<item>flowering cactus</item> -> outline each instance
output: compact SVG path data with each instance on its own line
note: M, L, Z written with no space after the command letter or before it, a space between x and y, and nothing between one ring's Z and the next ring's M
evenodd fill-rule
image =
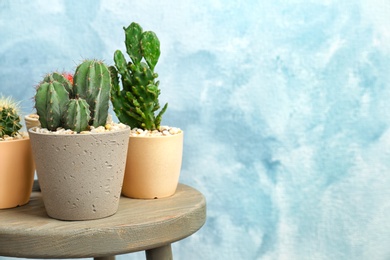
M42 82L38 85L35 97L35 106L42 127L54 131L59 127L67 128L77 132L88 130L90 126L98 127L104 125L107 119L108 113L111 85L111 80L108 68L103 62L95 60L86 60L77 67L74 77L57 73L53 73L46 76Z

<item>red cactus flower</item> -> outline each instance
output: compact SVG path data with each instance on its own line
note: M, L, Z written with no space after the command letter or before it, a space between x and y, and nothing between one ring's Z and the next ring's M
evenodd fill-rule
M73 84L73 75L70 73L64 72L62 75L72 84Z

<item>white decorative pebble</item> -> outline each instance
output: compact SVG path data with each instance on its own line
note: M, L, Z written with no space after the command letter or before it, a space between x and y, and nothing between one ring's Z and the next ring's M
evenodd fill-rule
M91 126L89 131L83 131L78 134L104 133L103 132L119 131L124 129L128 126L122 123L115 123L111 122L109 123L108 123L104 126L95 127ZM37 128L32 129L32 131L39 133L49 134L60 135L67 134L65 135L76 134L78 133L70 129L59 128L58 127L56 131L51 131L47 130L49 129L36 127Z
M2 137L0 137L0 143L1 141L5 141L18 140L28 138L28 134L25 132L20 132L22 133L17 133L16 135L12 137L7 135L5 135Z
M150 130L145 130L138 128L133 128L130 132L130 136L168 136L175 135L181 133L181 129L176 127L160 126L159 130L148 131ZM127 127L127 125L120 123L110 123L106 122L108 123L104 126L95 127L91 126L89 131L84 131L80 132L80 134L103 133L103 132L118 131ZM36 128L32 130L38 133L51 134L78 134L70 129L59 128L55 131L50 131L45 128Z
M149 131L151 130L144 130L139 128L135 128L131 129L130 136L168 136L175 135L181 133L181 129L176 127L163 126L159 126L161 127L157 130Z

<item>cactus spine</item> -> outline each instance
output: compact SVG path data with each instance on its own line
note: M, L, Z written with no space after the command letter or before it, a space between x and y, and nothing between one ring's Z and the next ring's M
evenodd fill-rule
M77 67L74 79L73 84L65 77L58 73L53 73L46 76L42 82L38 85L35 97L35 105L39 118L42 127L53 131L60 127L72 129L73 131L80 132L86 130L91 126L97 127L105 125L107 119L111 86L111 77L107 66L102 62L94 60L86 60Z
M150 130L154 130L159 128L162 117L167 108L168 104L165 104L163 108L157 113L160 107L158 98L160 94L159 83L157 80L158 74L154 70L160 55L160 43L154 32L148 31L144 32L139 24L135 23L131 23L125 30L125 43L127 52L132 62L127 62L122 52L118 49L114 54L114 58L115 66L109 67L111 74L113 86L111 92L111 100L116 114L119 120L133 128L135 127ZM119 87L120 81L122 84L122 91Z
M21 129L20 118L18 112L19 108L18 103L11 99L10 97L6 98L2 96L1 98L0 96L0 138L2 138L6 135L13 137L19 133L17 132Z

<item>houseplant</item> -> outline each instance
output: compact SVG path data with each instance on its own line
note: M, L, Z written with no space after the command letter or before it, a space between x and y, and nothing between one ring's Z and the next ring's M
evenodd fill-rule
M129 142L127 162L122 194L129 197L147 199L168 197L175 193L179 178L182 160L183 138L183 133L179 128L160 127L162 116L168 107L166 103L160 111L159 97L160 93L159 84L157 80L158 75L154 71L160 55L160 43L155 33L150 31L144 31L138 23L132 23L125 29L125 41L126 49L131 61L127 62L122 52L118 49L114 54L115 66L110 67L113 85L111 93L111 99L114 110L120 122L130 126L132 131Z
M35 105L41 126L29 129L31 142L44 204L48 215L54 218L64 220L82 220L102 218L112 215L117 211L123 179L130 128L122 124L106 124L108 114L111 79L107 66L102 62L94 60L86 60L78 66L75 72L73 84L61 74L53 73L46 76L37 88L35 98Z
M10 208L23 205L29 202L34 178L34 166L31 149L30 141L27 135L18 132L21 128L18 103L10 98L0 97L0 183L0 209Z

